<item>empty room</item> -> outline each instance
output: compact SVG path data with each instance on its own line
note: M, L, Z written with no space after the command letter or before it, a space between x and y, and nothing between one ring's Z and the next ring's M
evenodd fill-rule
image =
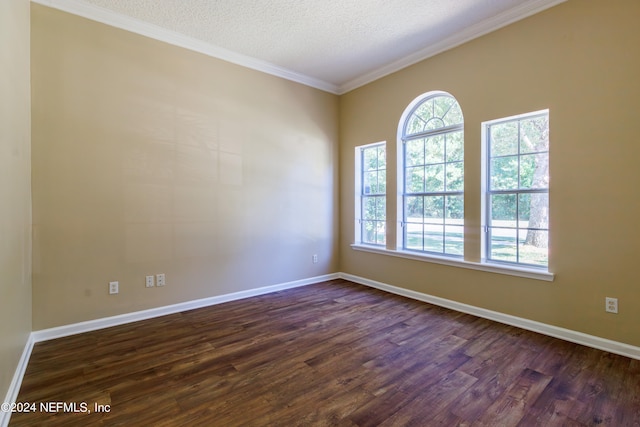
M636 265L640 251L640 125L637 102L640 97L640 3L635 0L408 0L387 2L66 0L0 0L0 415L0 426L116 425L139 426L640 426L640 282Z

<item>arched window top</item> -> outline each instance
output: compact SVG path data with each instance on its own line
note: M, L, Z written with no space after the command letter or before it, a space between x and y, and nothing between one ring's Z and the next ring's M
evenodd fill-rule
M443 130L451 130L462 127L464 121L462 111L456 99L451 95L445 92L431 92L416 100L411 108L404 125L402 136L404 140Z

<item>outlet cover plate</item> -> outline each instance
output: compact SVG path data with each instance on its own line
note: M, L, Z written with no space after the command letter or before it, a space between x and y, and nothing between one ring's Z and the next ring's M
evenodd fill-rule
M109 282L109 294L118 294L119 290L119 282L117 281L111 281L113 282Z
M605 300L605 308L606 312L614 313L618 314L618 298L606 297Z

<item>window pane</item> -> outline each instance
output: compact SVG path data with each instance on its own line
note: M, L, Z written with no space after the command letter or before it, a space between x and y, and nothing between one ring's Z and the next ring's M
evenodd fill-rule
M406 168L406 192L411 193L419 193L424 191L424 167L421 166L419 167Z
M530 194L520 194L518 201L518 227L523 228L535 228L548 229L548 193L534 193Z
M419 139L417 140L410 140L405 143L405 151L406 149L405 158L405 165L407 166L424 165L424 139Z
M444 191L444 165L440 164L438 165L429 165L425 167L425 192L440 192Z
M530 193L518 194L518 204L517 208L518 212L518 228L527 228L529 223L530 212L531 204L531 195Z
M491 228L490 237L490 258L494 260L513 262L517 262L516 234L517 230L513 229Z
M386 218L386 198L382 197L377 197L376 200L376 209L375 216L376 214L376 219L384 221Z
M422 119L423 123L427 123L430 119L434 117L433 112L433 104L432 100L428 100L418 107L414 113L414 114Z
M547 188L549 184L548 163L548 153L540 153L521 156L520 165L520 188L527 189L540 189Z
M424 196L424 214L425 222L442 224L444 221L444 196Z
M438 252L443 253L444 251L443 241L444 229L444 225L439 225L429 224L425 226L425 236L424 249L427 251Z
M516 227L516 196L512 194L491 195L491 210L490 227Z
M440 117L433 117L426 123L424 131L425 130L426 131L431 130L435 130L444 127L444 123Z
M386 169L386 147L377 147L377 153L378 169Z
M438 117L443 119L448 113L455 102L451 97L443 96L440 96L433 98L434 106L434 115Z
M445 165L446 171L446 191L464 191L464 164L461 162L456 162L454 163L448 163Z
M532 186L534 171L536 167L536 163L534 155L525 155L520 157L520 188L526 189L530 189Z
M461 195L457 196L445 196L446 207L445 212L445 223L450 224L462 225L464 221L464 197Z
M460 107L457 102L453 101L453 105L450 108L448 112L444 117L445 126L449 126L463 123L463 115Z
M546 231L534 230L520 230L519 254L520 256L519 262L523 263L544 266L548 266L548 232Z
M450 133L445 135L446 139L446 162L458 161L462 161L464 159L464 155L463 132L461 131Z
M423 223L406 223L404 229L405 227L405 244L407 249L419 250L423 250Z
M377 183L377 193L381 194L385 194L386 192L386 170L381 170L378 172Z
M405 215L405 221L417 221L422 222L423 220L424 207L423 202L423 197L418 196L416 197L406 197Z
M365 243L376 243L376 221L362 221L362 241Z
M374 194L378 192L377 178L378 174L375 170L372 172L365 172L363 175L363 194Z
M444 135L438 135L433 137L425 138L426 157L425 162L426 164L437 163L443 163L445 159L444 152L445 147L444 144L445 140Z
M418 117L415 113L407 122L404 134L407 135L411 135L422 132L426 123Z
M366 171L378 169L378 158L377 147L370 147L372 148L367 148L363 150L363 164L362 166L364 171Z
M464 226L451 226L447 225L445 228L445 253L453 255L464 255Z
M520 133L521 137L520 146L520 152L523 154L535 152L548 151L549 147L549 134L548 115L547 115L526 119L521 121L520 126Z
M518 189L518 156L509 156L507 157L496 158L491 160L491 176L490 178L491 190L503 190Z
M382 245L386 244L386 225L384 221L378 221L377 223L376 238L376 243Z
M490 157L509 155L514 155L518 154L518 124L516 120L508 123L495 124L490 126Z
M376 219L376 197L363 197L363 209L362 216L363 214L363 219L368 220L372 220Z

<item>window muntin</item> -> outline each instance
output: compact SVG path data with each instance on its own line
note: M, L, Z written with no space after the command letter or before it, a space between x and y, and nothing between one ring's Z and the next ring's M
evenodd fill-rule
M548 110L514 117L502 119L485 124L486 152L486 221L485 255L487 260L529 266L548 267L549 203L549 118Z
M359 159L360 187L359 185L360 213L358 223L359 229L360 243L385 246L386 242L386 143L377 143L356 148Z
M463 117L459 104L451 95L441 92L436 92L427 95L413 107L403 125L402 138L403 196L402 207L403 249L462 257L464 250L464 150Z

